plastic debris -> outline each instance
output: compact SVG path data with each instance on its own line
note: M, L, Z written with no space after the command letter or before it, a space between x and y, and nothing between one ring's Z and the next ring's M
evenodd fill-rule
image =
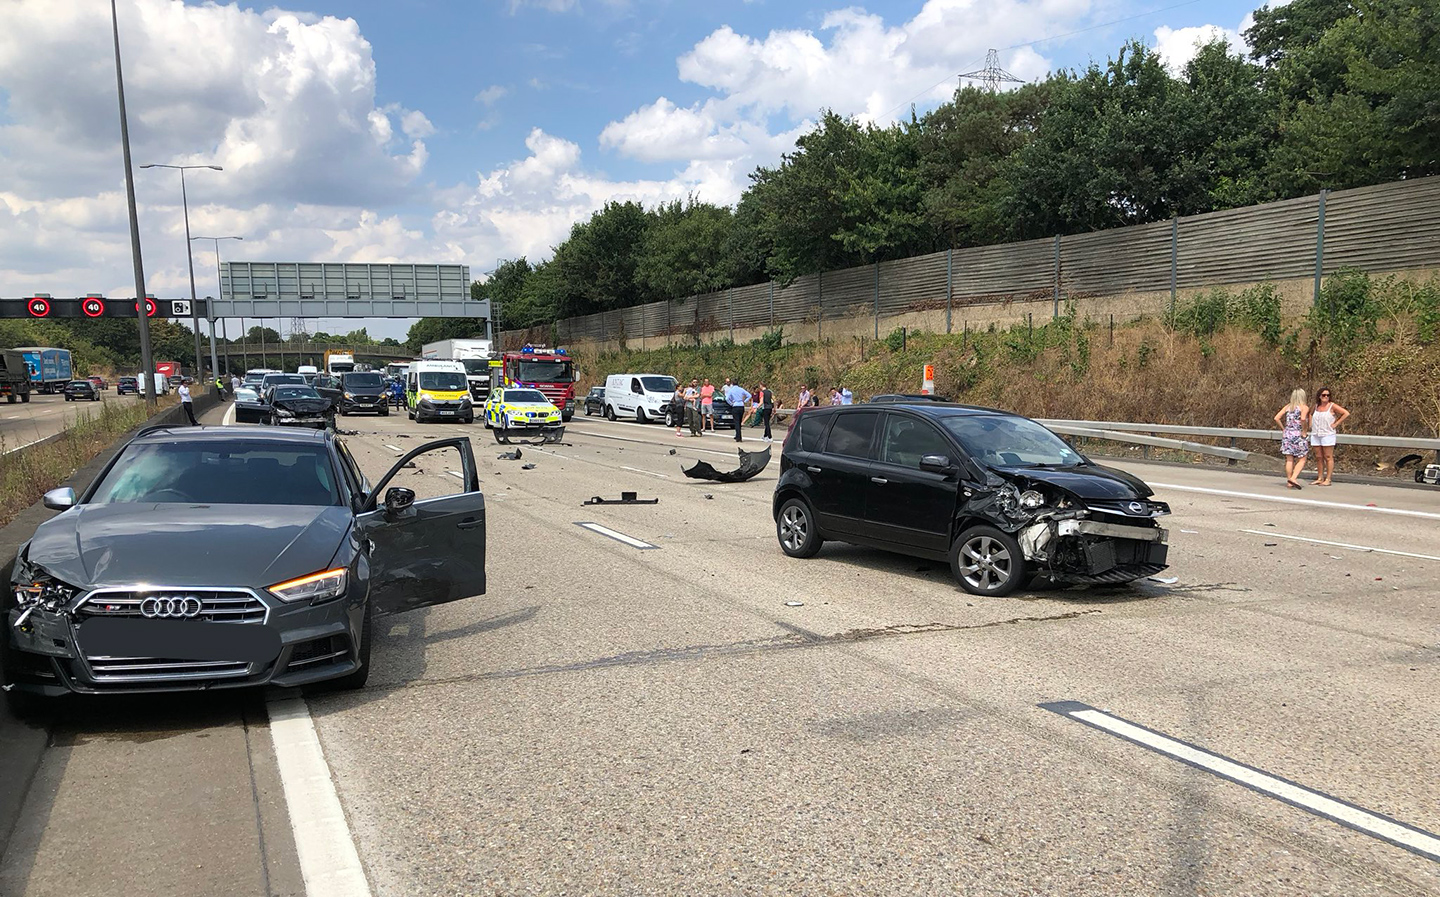
M709 500L713 500L713 494L707 493L706 492L703 496L704 499Z
M530 470L535 469L537 465L533 463L527 463L522 465L521 470Z
M1179 578L1174 576L1169 577L1151 576L1147 580L1158 583L1169 585L1178 583Z
M791 607L798 607L803 606L803 602L797 601L791 600L793 601L786 601L784 606Z
M523 453L521 449L517 447L512 451L503 453L497 456L497 460L519 460L523 457Z
M673 448L671 448L668 453L673 456L677 454L677 450Z
M606 499L599 496L595 496L581 504L585 505L628 504L658 504L659 498L645 499L640 499L637 492L631 491L622 491L620 499Z
M1277 543L1263 543L1265 548L1266 547L1275 547L1279 544Z
M740 466L732 471L720 472L707 462L699 461L692 467L683 469L685 477L711 480L726 483L744 482L753 478L766 468L771 459L771 448L767 447L759 452L738 451Z

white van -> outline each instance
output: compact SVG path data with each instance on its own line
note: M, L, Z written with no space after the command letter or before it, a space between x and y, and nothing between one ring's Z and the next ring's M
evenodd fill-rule
M632 418L642 423L654 420L670 422L669 409L677 384L675 378L665 375L636 373L632 374L615 374L607 376L604 400L604 415L612 421L620 417Z
M421 423L429 421L450 420L471 423L474 419L474 408L464 365L457 361L418 361L410 364L407 374L406 401L409 417Z

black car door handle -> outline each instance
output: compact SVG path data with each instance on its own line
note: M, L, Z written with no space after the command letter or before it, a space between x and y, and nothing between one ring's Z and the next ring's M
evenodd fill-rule
M870 480L873 483L883 485L888 484L888 480L884 478L878 477L871 477Z
M807 466L806 469L808 472L817 474L822 472L822 468Z
M458 529L469 529L474 528L483 524L483 521L476 518L466 518L456 525Z

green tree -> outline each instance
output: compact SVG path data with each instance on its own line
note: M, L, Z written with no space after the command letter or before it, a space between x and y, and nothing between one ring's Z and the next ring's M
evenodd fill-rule
M651 301L652 295L637 284L635 269L651 218L638 202L628 201L623 203L608 202L586 222L573 225L569 239L556 248L551 262L559 279L557 312L561 317L635 305Z
M460 318L421 318L411 325L407 333L405 345L410 352L418 354L424 344L449 339L483 338L485 327L483 319Z
M497 327L520 327L529 326L528 320L534 314L522 304L521 299L526 281L534 270L525 257L502 262L483 284L477 283L472 286L472 297L478 299L489 298L492 302L492 313L500 316Z
M644 292L661 298L680 298L723 288L731 284L730 260L727 255L727 243L734 216L730 209L697 201L693 196L683 203L678 200L661 205L651 212L651 219L636 263L635 278Z

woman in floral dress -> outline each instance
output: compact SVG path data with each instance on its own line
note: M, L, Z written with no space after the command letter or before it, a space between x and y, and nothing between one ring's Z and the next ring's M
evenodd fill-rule
M1288 402L1275 416L1274 421L1282 427L1281 451L1285 458L1287 488L1302 489L1298 480L1307 460L1309 445L1306 435L1309 419L1309 409L1306 404L1306 392L1297 387L1292 393Z

